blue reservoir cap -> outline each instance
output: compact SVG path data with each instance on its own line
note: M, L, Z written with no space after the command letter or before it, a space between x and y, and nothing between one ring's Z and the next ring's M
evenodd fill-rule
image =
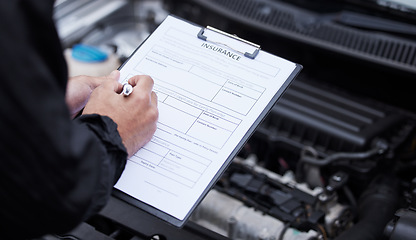
M77 44L73 46L72 51L72 57L76 60L84 62L92 63L105 61L108 57L107 53L106 53L98 48L93 46L82 44Z

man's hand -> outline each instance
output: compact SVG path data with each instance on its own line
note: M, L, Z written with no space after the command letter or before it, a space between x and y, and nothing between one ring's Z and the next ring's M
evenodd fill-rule
M110 117L118 126L118 131L127 150L129 157L135 153L150 140L156 130L156 124L158 117L157 100L157 96L152 90L154 84L153 79L148 76L142 75L129 78L129 82L133 87L133 91L130 95L126 97L121 93L122 89L122 85L115 78L106 80L92 92L90 99L83 110L83 114L92 114L94 113Z
M107 76L100 77L84 76L85 75L73 77L68 80L66 94L66 102L70 112L72 118L76 116L85 106L88 101L92 91L106 80L109 79L118 80L120 74L119 71L115 70Z

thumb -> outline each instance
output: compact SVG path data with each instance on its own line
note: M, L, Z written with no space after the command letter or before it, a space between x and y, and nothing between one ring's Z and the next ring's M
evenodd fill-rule
M120 72L117 70L113 70L107 77L107 79L109 79L113 88L116 93L121 93L122 89L122 84L118 82L118 81L120 77Z
M120 72L117 70L113 70L108 76L108 78L110 78L117 81L118 80L120 76Z
M88 84L91 89L92 90L93 90L108 80L111 80L111 82L117 82L120 77L120 72L117 70L113 70L109 75L98 77L92 77L88 76L87 78L88 80Z

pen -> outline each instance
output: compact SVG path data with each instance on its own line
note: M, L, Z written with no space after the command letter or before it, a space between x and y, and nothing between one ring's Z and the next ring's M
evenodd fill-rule
M132 93L133 90L133 87L128 83L124 83L126 84L123 84L123 88L122 92L126 98L128 96Z

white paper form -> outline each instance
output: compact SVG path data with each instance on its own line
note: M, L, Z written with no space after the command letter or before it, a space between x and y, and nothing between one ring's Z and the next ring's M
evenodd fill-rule
M159 118L156 131L151 141L130 158L122 175L115 187L131 196L180 220L184 219L232 152L284 83L296 68L296 64L262 51L252 60L227 47L236 43L228 37L210 32L205 33L209 38L226 45L217 44L199 39L197 35L201 28L177 18L169 16L136 51L126 64L122 67L120 81L127 81L131 76L141 74L150 75L155 81L154 89L158 97ZM242 51L253 51L253 47L241 44Z

